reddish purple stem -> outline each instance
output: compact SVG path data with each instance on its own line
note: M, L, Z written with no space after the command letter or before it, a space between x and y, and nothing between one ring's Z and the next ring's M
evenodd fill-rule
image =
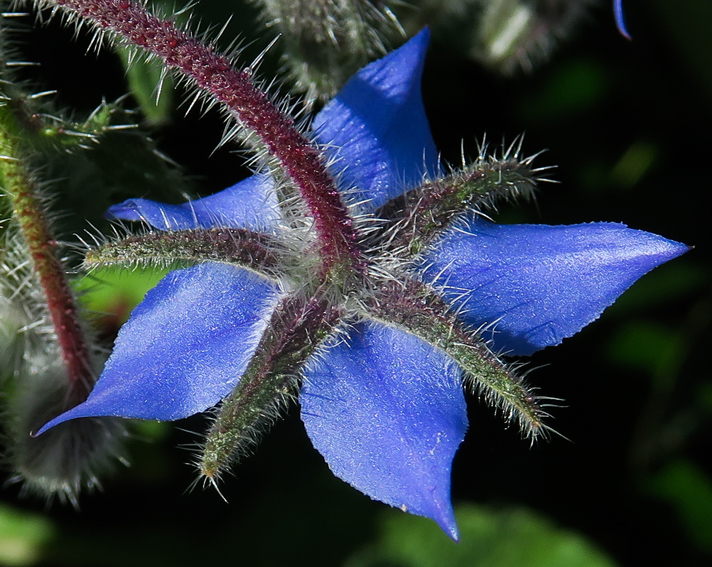
M347 266L357 270L362 264L355 227L332 177L327 172L321 152L301 134L290 117L281 112L252 81L250 70L235 70L225 56L218 54L191 35L179 29L171 22L151 14L138 4L124 0L53 0L49 3L66 9L104 29L114 32L130 43L143 48L162 59L168 67L178 69L214 98L218 100L237 116L241 123L260 137L272 155L278 159L291 179L295 182L314 219L320 244L324 276L335 268Z

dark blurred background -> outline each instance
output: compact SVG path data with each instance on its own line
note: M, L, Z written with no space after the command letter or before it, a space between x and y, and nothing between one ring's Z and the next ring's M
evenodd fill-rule
M424 99L435 137L446 161L459 162L461 140L466 154L473 157L484 134L493 147L525 132L524 152L544 152L536 163L556 166L536 202L504 207L495 217L498 221L564 224L606 220L620 222L695 246L693 251L643 278L594 324L560 346L535 354L530 379L545 394L563 399L551 425L562 435L531 447L477 399L470 399L470 431L454 462L453 497L462 530L462 543L453 545L432 522L410 517L372 501L333 477L304 434L296 408L266 436L254 455L238 465L221 489L229 505L212 490L187 490L194 479L189 448L205 425L200 416L175 424L138 423L127 451L131 465L103 481L103 491L81 497L81 511L17 497L17 486L5 487L0 505L0 565L137 566L229 565L392 566L448 565L499 566L652 565L707 566L712 560L712 382L708 368L712 315L709 203L712 118L712 4L707 0L632 0L624 4L632 43L617 34L608 2L593 7L578 28L535 72L505 78L485 69L457 50L437 26L425 71ZM128 91L120 59L108 51L87 53L87 37L53 23L20 34L17 49L42 66L25 71L38 90L57 89L57 105L85 115L105 98L112 101ZM179 91L171 121L149 127L159 149L182 167L180 186L163 188L177 200L182 192L205 195L229 185L247 174L234 147L215 149L224 128L215 112L185 114L184 96ZM209 22L218 23L237 12L226 35L240 34L254 55L267 44L251 11L235 1L204 2L195 9ZM95 308L126 314L132 296L149 284L124 277L96 300ZM144 195L166 198L141 185L117 189L106 201ZM266 78L276 72L269 59L260 70ZM107 319L107 336L117 323ZM101 223L97 210L86 215Z

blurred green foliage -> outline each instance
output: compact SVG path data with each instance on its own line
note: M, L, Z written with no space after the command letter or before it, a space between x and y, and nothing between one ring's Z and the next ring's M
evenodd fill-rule
M462 505L455 509L461 532L461 543L457 546L430 528L430 523L422 518L405 516L394 511L382 514L379 524L379 534L375 542L358 551L345 563L345 567L485 567L525 566L530 567L614 567L615 563L580 535L556 527L546 518L527 509L517 508L499 510L484 506Z

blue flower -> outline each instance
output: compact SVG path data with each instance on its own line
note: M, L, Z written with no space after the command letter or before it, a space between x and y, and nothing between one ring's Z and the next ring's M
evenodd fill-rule
M374 499L435 520L453 539L458 535L450 499L451 462L467 428L461 362L454 350L431 346L442 327L472 336L481 328L493 350L481 343L476 355L500 364L492 351L523 355L559 343L592 321L642 274L688 250L686 246L618 224L596 223L571 226L498 225L464 212L449 228L406 260L368 269L374 276L364 292L351 289L337 303L337 320L322 337L315 332L304 341L315 346L292 370L301 375L300 413L311 441L336 475ZM208 261L169 273L140 303L119 333L113 352L87 401L47 423L38 434L69 419L107 416L174 421L206 410L219 403L236 388L255 359L268 360L265 343L288 298L308 293L302 281L309 268L287 270L285 278L267 277L229 262ZM324 149L355 216L372 219L410 189L443 174L420 96L420 81L429 35L426 29L392 54L363 68L314 119L313 137ZM309 230L293 222L294 209L281 208L273 178L259 173L215 195L184 205L167 205L137 198L110 209L115 218L142 221L165 232L217 228L246 229L282 243L292 242L292 232L301 234L304 250L290 256L291 263L309 257ZM426 291L417 302L405 303L412 312L397 310L409 287ZM385 245L369 243L366 254L372 266L378 266ZM434 320L421 332L409 332L411 320L430 315ZM304 306L290 329L296 334L310 314ZM442 311L428 293L443 297L447 309ZM388 313L408 315L390 322Z

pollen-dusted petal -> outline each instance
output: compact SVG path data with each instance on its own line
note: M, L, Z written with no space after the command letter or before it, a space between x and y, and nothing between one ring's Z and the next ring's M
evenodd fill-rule
M120 204L110 207L107 213L108 217L131 221L143 221L160 230L184 230L198 228L224 227L229 228L244 228L269 232L279 223L280 215L271 177L264 174L256 174L226 189L208 197L177 205L166 204L140 198L130 199Z
M421 82L423 66L430 35L426 28L404 45L383 58L368 65L351 78L337 95L315 118L313 127L316 141L324 145L327 155L336 160L334 170L342 173L342 188L353 190L353 200L357 202L368 201L364 206L364 210L374 210L412 186L421 182L423 174L437 172L438 156L425 113L421 95Z
M277 300L277 290L272 284L245 270L224 264L208 263L169 273L144 299L121 329L113 351L95 387L86 401L49 422L39 430L38 434L66 420L82 417L110 416L162 420L176 420L201 412L216 404L236 386L255 350Z
M594 320L639 278L652 269L686 252L689 247L653 234L628 228L618 223L595 223L566 226L526 225L498 225L479 219L469 219L466 224L448 232L423 260L423 279L443 288L443 297L461 312L462 319L477 328L487 326L486 338L492 330L495 347L511 354L525 355L548 346L556 345Z
M370 497L406 511L434 519L449 536L457 540L457 528L450 500L451 461L467 429L466 406L457 367L448 357L422 340L400 330L375 323L365 323L355 327L348 338L340 337L332 340L307 367L301 397L301 416L313 445L324 457L334 474Z

